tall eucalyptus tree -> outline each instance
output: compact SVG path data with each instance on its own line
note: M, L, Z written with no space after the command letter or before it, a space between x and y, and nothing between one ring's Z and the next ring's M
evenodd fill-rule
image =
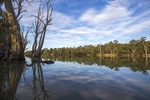
M25 1L29 1L27 0L3 0L4 6L5 4L6 14L6 19L9 24L9 31L8 35L10 36L10 41L11 45L10 46L10 50L9 48L11 55L10 53L11 59L16 59L20 60L21 59L25 59L24 54L24 49L23 44L24 46L22 39L23 41L23 39L20 26L19 21L23 16L21 16L21 13L25 12L27 10L23 10L22 6L23 8L22 3ZM15 6L13 5L16 4Z

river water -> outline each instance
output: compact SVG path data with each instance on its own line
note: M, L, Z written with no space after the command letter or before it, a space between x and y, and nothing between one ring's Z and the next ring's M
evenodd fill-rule
M76 61L74 60L65 60L61 61L60 59L55 59L55 64L50 64L34 63L30 64L31 63L29 59L27 59L27 62L1 62L1 70L0 74L1 82L0 81L1 86L0 91L2 99L33 100L149 100L150 96L150 66L149 62L144 60L128 59L114 59L106 58L90 61L92 60L84 60L87 58L79 58L81 59ZM29 65L31 66L25 66Z

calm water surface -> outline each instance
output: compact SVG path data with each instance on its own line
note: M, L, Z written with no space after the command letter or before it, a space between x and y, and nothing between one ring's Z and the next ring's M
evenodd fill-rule
M12 69L15 71L11 73L9 73L9 82L7 78L7 80L4 84L8 83L8 89L5 90L5 92L1 92L5 96L10 96L10 98L13 98L19 100L149 100L150 96L150 70L146 70L146 72L137 68L132 68L124 66L118 67L113 67L104 65L100 65L94 64L90 65L82 63L73 62L69 62L55 61L55 63L53 64L47 64L35 63L30 67L24 67L23 70L22 74L21 74L17 76L18 70L16 69ZM11 77L15 79L10 82L10 78L10 77ZM14 77L20 77L16 79L15 78ZM14 68L15 66L12 67Z

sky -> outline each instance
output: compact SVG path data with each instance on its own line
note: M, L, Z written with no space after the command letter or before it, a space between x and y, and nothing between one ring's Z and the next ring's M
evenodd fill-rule
M74 47L87 45L91 45L104 44L114 40L118 40L121 43L128 43L130 40L135 39L139 39L142 37L146 37L148 41L149 39L150 41L150 0L51 0L51 4L53 8L52 21L52 25L48 26L48 27L43 48L53 48L70 47ZM31 18L30 15L35 15L38 9L38 0L35 1L37 2L31 2L32 7L30 6L26 6L28 11L28 12L24 13L24 17L22 18L20 23L26 27L27 27L31 26L35 18ZM31 43L28 46L29 49L31 49L32 42L33 40L33 36L31 32L28 37ZM45 6L43 2L43 7ZM23 5L27 5L26 3ZM45 12L42 13L45 14ZM42 10L45 11L47 10Z

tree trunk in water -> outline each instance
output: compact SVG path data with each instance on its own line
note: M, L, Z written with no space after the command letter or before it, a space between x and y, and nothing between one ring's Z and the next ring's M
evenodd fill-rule
M34 28L35 35L34 42L32 47L32 51L31 54L32 60L40 60L41 58L41 56L43 52L42 48L44 43L45 36L48 25L50 25L52 20L51 15L52 17L52 9L50 5L50 0L45 0L46 6L46 18L43 18L42 11L41 13L42 6L39 6L39 8L37 16L33 15L31 16L36 18L35 24L34 22L35 27L34 25L35 29Z
M17 60L21 59L25 59L24 57L24 53L23 49L22 40L20 32L20 26L17 20L17 18L14 11L13 7L12 2L11 0L4 0L6 10L6 14L9 25L10 23L10 26L9 30L10 28L9 34L11 37L11 58L14 59L19 59Z
M145 57L147 57L147 48L145 44L143 44L145 53Z
M137 49L138 48L134 49L131 49L131 58L134 58L135 57L135 53Z
M101 58L102 56L102 49L101 44L99 48L99 54Z
M134 56L134 53L132 49L131 51L131 58L135 57Z

